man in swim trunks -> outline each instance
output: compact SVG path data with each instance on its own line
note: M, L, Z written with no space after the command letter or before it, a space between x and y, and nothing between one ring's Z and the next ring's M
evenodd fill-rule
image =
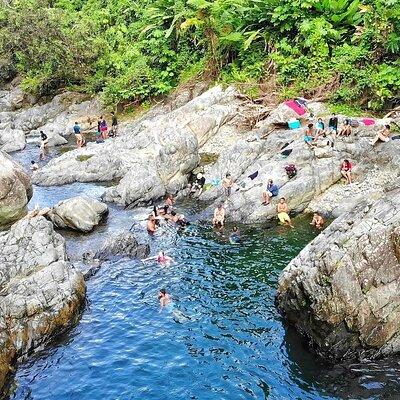
M75 121L74 127L73 125L73 130L75 135L77 146L78 148L82 147L84 143L84 139L82 134L81 133L81 128L77 121L76 123Z
M267 186L266 191L262 193L263 199L262 205L268 205L270 202L271 198L277 196L279 192L279 190L278 186L274 184L272 179L269 179Z
M214 216L212 220L212 224L215 226L219 226L222 227L224 226L225 218L225 210L222 204L218 204L214 211Z
M149 235L153 236L155 233L157 228L156 223L156 218L151 214L148 219L147 224L147 231Z
M231 191L233 184L233 178L232 178L230 173L227 173L225 177L222 181L222 185L224 189L225 196L228 197L231 195Z
M310 224L310 225L314 225L317 229L322 229L325 222L323 218L320 214L316 213L315 212L311 223Z
M286 224L293 228L290 217L289 216L289 209L285 198L282 197L279 202L277 206L277 208L278 218L281 224Z
M160 306L163 307L169 304L170 300L171 300L169 295L166 291L166 289L161 289L159 292L158 298L160 302Z

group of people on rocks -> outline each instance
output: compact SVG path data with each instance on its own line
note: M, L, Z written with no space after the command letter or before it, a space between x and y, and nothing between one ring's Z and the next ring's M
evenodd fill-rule
M318 140L323 139L327 140L327 144L333 147L337 137L343 136L344 137L348 137L353 134L352 120L348 118L345 119L341 125L339 125L337 116L333 115L329 120L327 129L322 118L318 118L316 125L310 122L304 132L303 140L309 148L315 148ZM385 142L389 141L390 129L390 125L385 125L377 134L369 144L374 145L379 141Z

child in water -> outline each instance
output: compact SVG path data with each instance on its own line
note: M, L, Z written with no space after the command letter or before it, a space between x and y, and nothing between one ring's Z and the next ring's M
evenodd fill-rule
M237 226L235 225L230 235L230 242L233 244L239 244L241 242L240 233L240 232Z

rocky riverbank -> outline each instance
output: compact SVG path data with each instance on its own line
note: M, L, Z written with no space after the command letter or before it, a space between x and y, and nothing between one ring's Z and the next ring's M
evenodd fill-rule
M398 265L396 242L397 181L400 174L398 159L400 140L393 140L373 147L368 143L385 121L379 121L372 127L360 125L349 138L337 138L332 147L330 138L320 139L312 150L303 142L303 130L289 130L283 126L294 115L292 110L283 104L268 108L244 99L232 86L226 89L217 86L193 98L185 93L166 103L155 107L138 119L121 123L118 137L67 152L41 164L39 169L32 174L33 184L45 186L62 185L75 182L109 182L102 199L128 207L152 204L170 192L180 198L188 195L188 187L192 174L201 171L206 177L206 188L198 199L209 206L204 217L209 219L216 203L223 201L226 208L228 221L250 223L276 220L276 198L267 207L261 204L267 180L272 178L279 187L279 196L285 197L293 213L318 211L338 219L315 239L282 273L277 297L279 307L291 323L307 336L321 354L332 355L336 358L370 355L375 356L398 352L396 316L396 293L400 278L395 272ZM22 220L2 235L6 247L11 240L13 248L5 247L5 254L24 254L13 259L22 271L17 278L24 277L24 268L32 268L25 278L53 266L58 272L48 274L50 291L69 281L67 291L60 287L58 302L63 307L52 310L51 321L40 322L45 334L24 335L25 342L13 342L10 329L5 330L3 359L8 362L34 348L73 318L82 303L84 292L83 278L67 260L65 250L47 250L47 244L57 242L60 249L64 246L60 237L43 217ZM38 130L44 130L51 140L50 145L65 143L74 121L80 122L85 130L92 130L101 111L99 102L66 92L41 105L15 88L10 91L0 93L0 98L5 110L1 115L0 138L6 144L14 141L19 149L26 145L19 137L36 137ZM0 225L6 228L24 215L32 191L28 175L3 152L0 159L4 178ZM57 227L89 233L110 209L106 204L92 199L77 197L62 201L43 213ZM140 245L127 233L97 252L107 260L110 254L135 257L149 254L148 247ZM48 261L25 266L32 248L20 249L20 239L14 240L16 236L44 244L40 251L50 255ZM343 159L349 159L354 165L355 184L346 185L341 181L340 166ZM317 117L328 118L329 112L324 104L311 101L308 106L314 117L303 120L303 125ZM229 172L235 180L231 196L225 197L220 180ZM290 180L285 171L286 164L294 164L299 172ZM382 269L377 253L384 250L387 269ZM21 328L30 326L30 313L24 313ZM10 276L0 287L8 288L17 275ZM7 319L11 314L7 311L0 316ZM37 281L30 283L35 293ZM6 151L18 149L5 146ZM22 226L27 233L19 234ZM28 309L30 300L24 303Z

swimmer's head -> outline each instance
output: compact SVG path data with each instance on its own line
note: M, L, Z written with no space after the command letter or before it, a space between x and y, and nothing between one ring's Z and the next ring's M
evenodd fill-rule
M163 297L167 294L166 289L160 289L159 294L159 298L162 297Z

